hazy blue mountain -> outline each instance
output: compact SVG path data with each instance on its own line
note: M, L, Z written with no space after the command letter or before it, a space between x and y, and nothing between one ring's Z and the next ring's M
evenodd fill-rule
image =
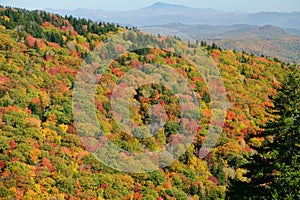
M285 29L277 27L270 25L259 26L255 25L241 24L236 24L228 26L222 25L191 25L179 23L173 23L169 24L150 26L144 26L139 28L147 31L153 29L152 32L155 33L156 28L158 34L160 29L165 29L174 30L188 35L192 37L195 36L202 39L210 39L214 38L215 39L225 37L247 37L254 35L261 38L277 37L293 35L298 35L300 32L295 29Z
M185 6L169 4L159 2L147 7L135 10L129 11L109 12L101 10L78 9L76 10L61 10L45 9L48 11L63 15L69 14L79 17L89 18L95 20L100 20L122 24L131 24L136 26L155 25L159 25L172 23L195 24L224 25L242 24L261 25L266 25L268 24L284 28L300 29L300 12L283 13L279 12L262 12L258 13L228 12L220 11L213 9L193 8Z
M283 13L277 12L261 12L259 13L251 14L247 16L243 19L243 22L247 24L251 24L262 25L271 24L275 26L287 28L295 28L299 29L300 27L300 12Z
M94 20L99 20L100 18L103 22L107 16L110 15L110 12L107 12L100 9L95 10L89 9L78 9L74 10L60 9L55 9L47 8L46 11L57 14L64 16L65 15L72 15L75 17L86 18Z

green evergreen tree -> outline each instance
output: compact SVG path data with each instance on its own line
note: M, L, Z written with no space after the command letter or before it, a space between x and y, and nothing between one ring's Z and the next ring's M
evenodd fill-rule
M289 71L286 74L277 95L273 98L274 110L271 112L279 117L273 121L268 123L263 127L264 131L262 135L265 139L263 145L257 148L253 148L258 152L250 158L250 162L244 166L249 171L246 175L249 181L245 182L238 181L234 183L228 194L228 199L300 199L300 71L298 66L291 66Z

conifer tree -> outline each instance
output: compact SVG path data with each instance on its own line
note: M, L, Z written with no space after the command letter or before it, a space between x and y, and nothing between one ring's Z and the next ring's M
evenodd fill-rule
M268 123L263 127L264 131L261 136L264 137L264 142L262 146L254 148L258 152L250 157L250 162L243 167L248 171L246 177L248 178L248 182L244 182L238 181L234 183L230 189L228 196L229 199L300 199L300 71L298 66L291 66L289 71L286 74L277 94L273 99L274 106L272 113L278 116L275 120Z

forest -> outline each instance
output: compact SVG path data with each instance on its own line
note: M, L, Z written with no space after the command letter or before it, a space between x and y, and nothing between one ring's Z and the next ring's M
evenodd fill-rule
M133 27L123 27L113 23L99 22L67 16L61 16L43 11L32 11L0 6L0 188L0 199L117 199L152 200L249 199L300 199L300 69L298 65L291 65L269 57L262 57L232 50L223 50L215 44L208 46L206 42L187 44L178 37L149 35ZM109 165L96 157L97 149L101 149L101 142L88 147L82 132L96 139L104 136L124 152L120 155L131 161L130 153L147 151L154 152L164 148L171 143L179 143L176 147L181 154L170 164L154 171L131 173L119 170L118 160ZM74 96L80 100L85 98L84 88L75 88L79 75L86 75L81 63L86 63L93 71L100 73L99 66L94 64L93 52L115 36L119 36L114 41L100 57L107 58L112 54L117 55L97 80L94 104L95 116L102 131L101 136L97 135L93 123L87 117L88 113L78 108ZM113 96L122 96L125 92L113 90L120 81L127 88L135 84L134 74L129 73L133 70L140 70L139 75L146 80L151 79L151 73L156 72L162 74L165 85L149 84L136 88L129 99L130 105L128 118L114 114L113 110L123 110L122 105L114 107L111 100ZM211 84L207 84L207 77L202 75L192 62L205 58L214 63L219 72L226 91L227 110L224 114L224 121L213 121L215 113L223 111L217 106L221 101L213 97L211 88L220 93L224 92L214 79ZM181 90L175 78L157 68L146 67L165 64L187 81L199 106L182 106L191 102L187 90L179 95L174 93ZM202 157L199 151L204 143L211 128L216 129L221 128L222 132L213 148ZM145 128L154 121L153 114L163 117L165 122L159 130ZM185 133L181 133L182 125L184 130L196 132L190 145L181 144ZM132 125L133 129L130 135L126 128L119 125L119 121L126 121ZM207 74L212 73L210 65L204 65L203 69ZM141 162L135 168L141 168L148 164ZM131 79L122 79L125 74L130 74ZM160 110L164 110L166 114L161 116ZM139 49L140 42L145 46Z

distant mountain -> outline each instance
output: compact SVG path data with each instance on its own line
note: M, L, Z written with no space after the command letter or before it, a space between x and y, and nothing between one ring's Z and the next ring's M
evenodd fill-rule
M191 25L179 23L171 23L171 24L151 26L147 26L139 27L143 30L149 31L155 34L157 34L160 28L165 28L170 30L174 30L188 35L191 37L197 36L198 39L212 39L212 38L216 39L224 37L244 37L255 36L261 38L271 38L285 36L293 35L297 35L297 31L293 29L284 29L270 25L261 26L244 24L237 24L228 26L222 25ZM157 29L157 33L155 33L156 31Z
M262 55L275 57L286 62L295 62L300 63L300 36L296 29L284 29L269 25L261 26L242 24L238 24L229 26L211 25L189 25L178 23L171 23L173 24L140 27L142 30L151 34L172 35L176 35L185 40L191 40L206 41L209 43L215 43L222 48L229 49L235 49L241 51L243 50L249 52L259 55L264 54Z
M105 20L106 16L109 15L109 12L99 9L95 10L89 9L77 9L73 10L61 9L54 9L49 8L45 9L45 10L52 13L59 14L64 16L65 15L71 15L77 17L83 18L87 18L93 20L97 20L102 19L100 20Z
M61 10L45 9L48 11L63 15L70 14L75 16L89 18L95 20L100 20L122 24L131 24L136 26L155 25L159 25L172 23L195 24L224 25L242 24L261 25L271 25L284 28L300 29L300 12L283 13L277 12L263 12L251 14L249 13L233 12L233 13L215 10L213 9L193 8L185 6L169 4L159 2L147 7L131 11L109 12L101 10L90 10L86 9L68 10Z

